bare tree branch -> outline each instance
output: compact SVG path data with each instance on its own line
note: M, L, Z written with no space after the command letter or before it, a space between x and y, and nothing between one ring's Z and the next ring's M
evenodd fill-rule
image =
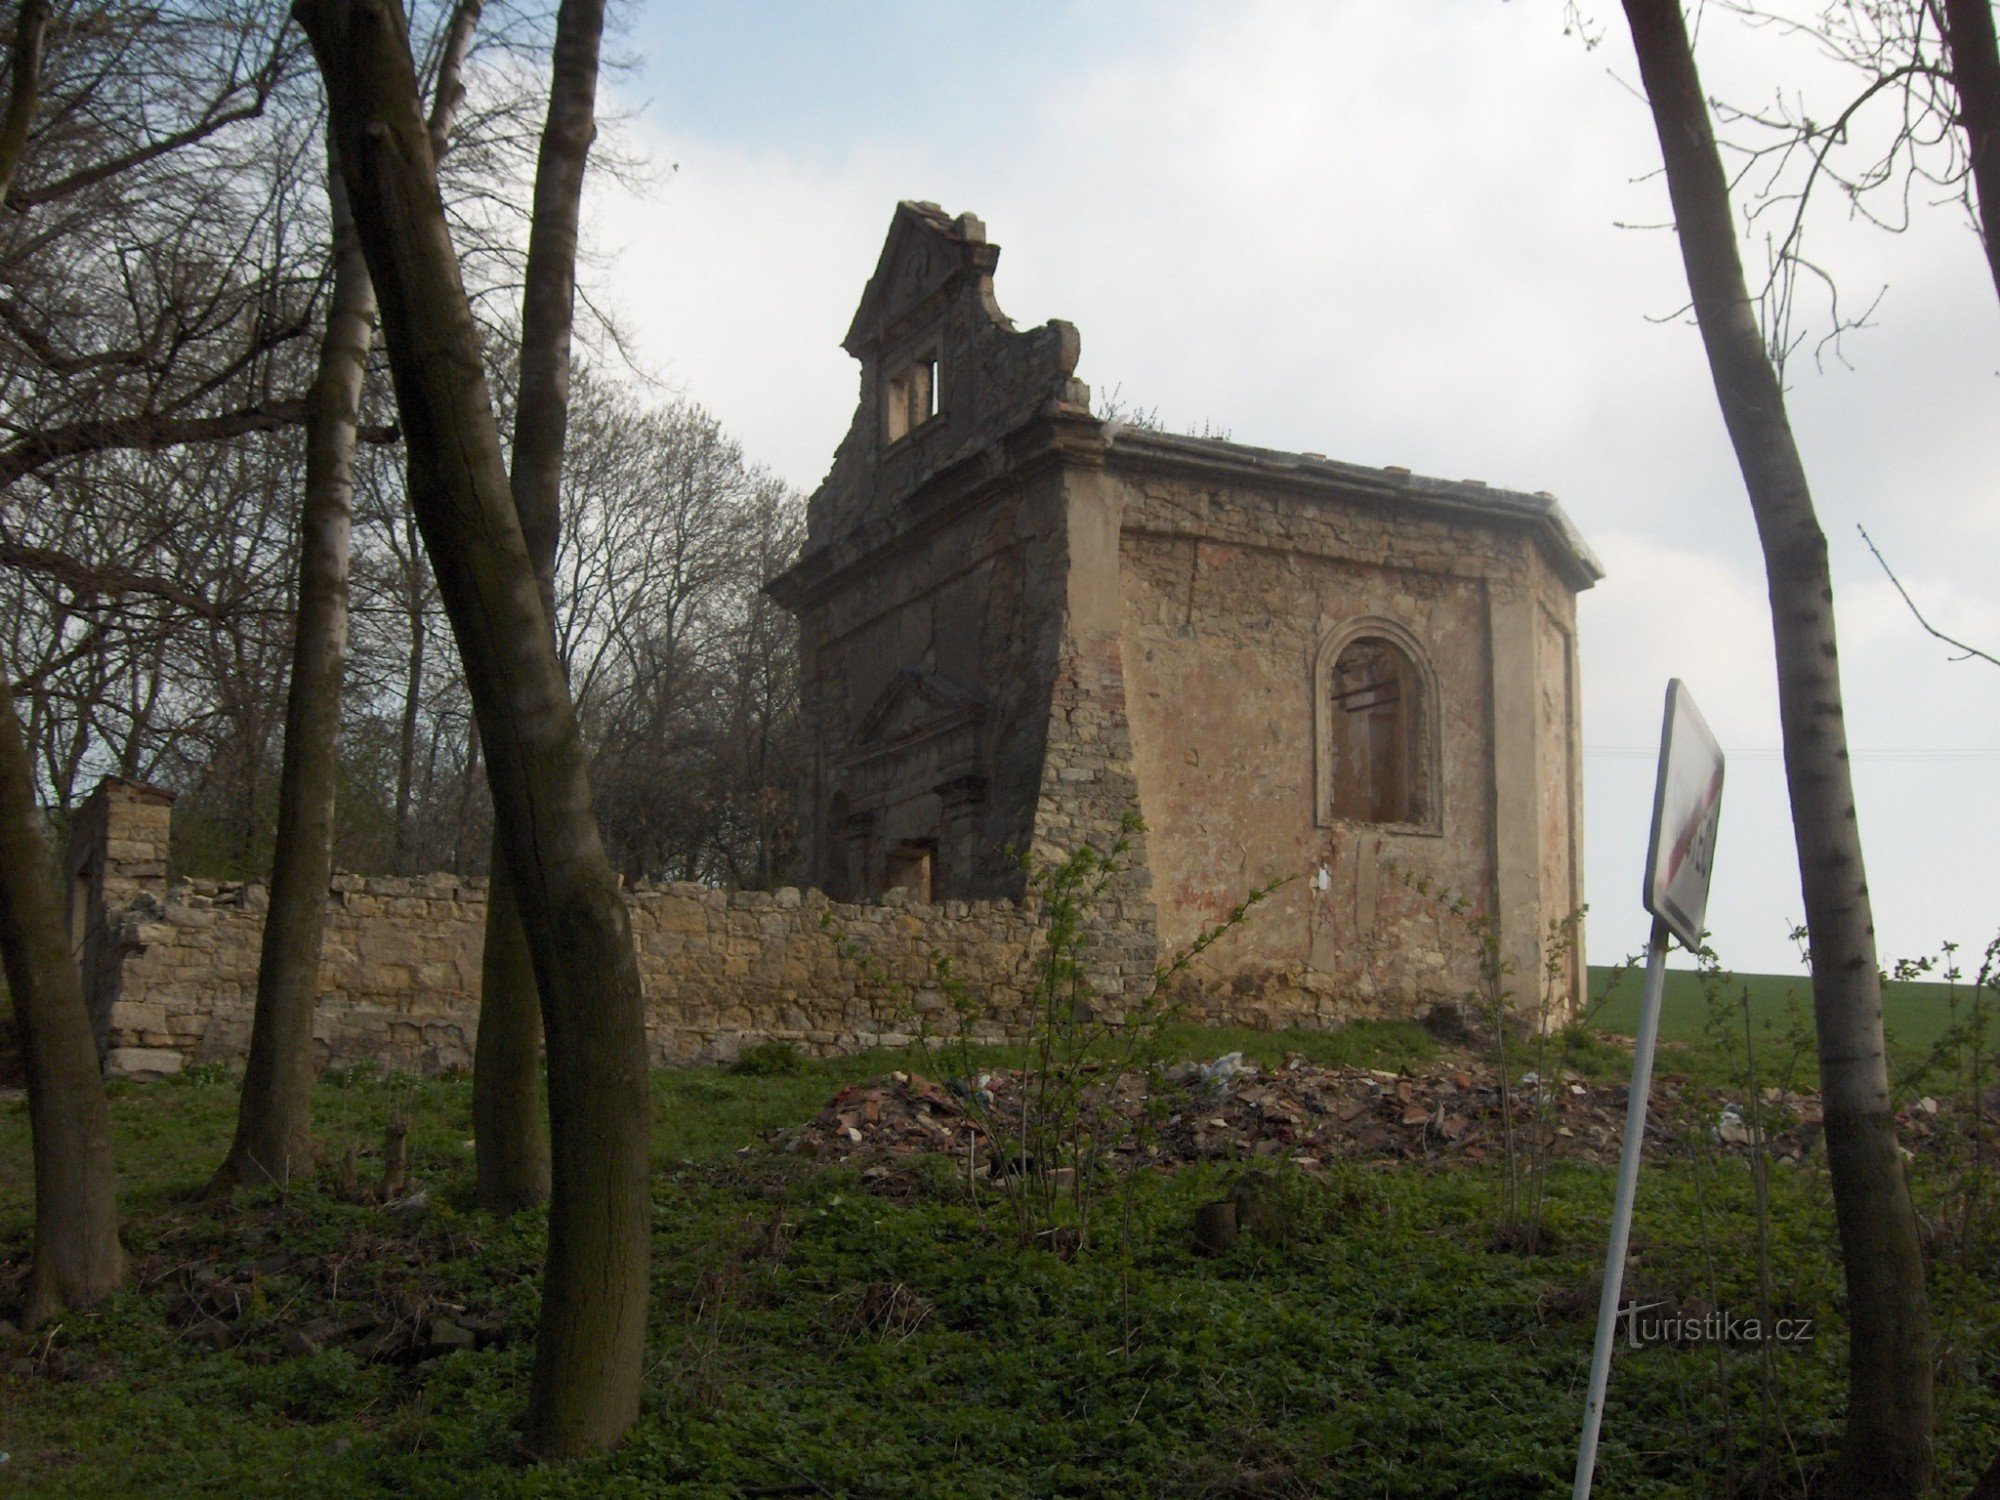
M1894 234L1909 228L1921 200L1961 201L1982 241L1996 289L2000 289L2000 50L1996 50L1991 0L1872 0L1868 4L1824 3L1805 19L1777 13L1766 0L1716 0L1752 27L1773 29L1813 46L1825 59L1861 75L1862 82L1826 124L1816 118L1804 92L1780 92L1770 103L1750 109L1713 100L1716 115L1736 136L1724 145L1739 161L1730 184L1746 194L1745 228L1755 228L1766 214L1784 214L1785 222L1766 237L1767 274L1756 298L1767 344L1782 374L1784 358L1806 340L1801 303L1815 284L1825 292L1828 327L1817 348L1838 350L1844 333L1867 325L1874 301L1857 316L1839 306L1839 286L1827 271L1803 252L1813 203L1831 192L1854 215Z
M39 573L63 583L78 592L111 595L139 594L163 600L202 617L215 618L226 612L227 607L168 578L112 566L94 564L56 550L17 543L0 537L0 566Z
M303 398L285 398L256 403L236 410L203 417L176 417L153 413L82 422L38 432L0 450L0 492L43 467L79 455L116 449L152 451L193 443L217 442L301 425L306 418ZM373 425L361 429L361 441L378 444L396 442L401 434L394 425Z
M441 161L449 149L454 126L467 94L462 72L484 7L484 0L457 0L445 30L440 50L431 111L427 123L434 157Z
M192 125L37 187L6 194L6 206L20 212L41 206L78 192L130 170L200 142L234 124L260 117L289 57L297 54L281 47L248 84L233 80ZM224 106L247 86L252 90L248 102L232 107ZM45 7L46 0L34 0Z
M1964 654L1952 660L1981 659L2000 667L2000 658L1948 635L1935 627L1928 621L1863 527L1857 524L1857 530L1882 569L1922 628L1933 637L1958 650Z

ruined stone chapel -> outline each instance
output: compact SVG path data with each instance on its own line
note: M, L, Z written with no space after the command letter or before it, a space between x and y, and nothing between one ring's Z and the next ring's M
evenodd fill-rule
M1548 954L1559 1008L1581 998L1581 947L1550 950L1547 932L1582 903L1575 598L1601 571L1552 498L1163 433L1093 417L1069 324L1016 332L993 300L994 247L976 218L903 203L845 342L862 367L859 409L811 506L804 554L770 589L801 621L803 704L809 743L801 888L742 892L672 884L629 892L653 1062L726 1061L766 1039L821 1053L907 1044L915 1028L950 1024L931 964L941 954L985 1006L987 1034L1020 1040L1034 1023L1035 912L1018 904L1026 876L1010 847L1050 859L1087 842L1109 849L1133 809L1147 825L1093 917L1089 965L1111 1007L1259 885L1286 881L1182 977L1196 1018L1271 1028L1413 1012L1474 989L1479 945L1430 892L1442 887L1494 917L1520 1005L1538 1001ZM71 829L72 930L107 1070L140 1078L243 1056L250 1029L266 900L261 886L169 879L170 794L112 779L96 790ZM486 883L440 873L412 878L336 876L329 891L313 1047L320 1066L373 1062L427 1073L469 1066L476 1032ZM866 951L872 964L851 963L837 934Z
M811 505L804 554L770 589L801 622L803 703L809 743L801 882L861 902L899 887L923 903L1018 896L1024 877L1009 848L1053 856L1085 840L1108 847L1129 808L1147 825L1099 925L1120 970L1137 979L1269 880L1293 877L1203 958L1217 1015L1311 1025L1463 995L1476 981L1476 944L1415 882L1457 893L1495 918L1519 1003L1534 1002L1551 955L1557 1003L1581 999L1582 943L1556 951L1549 930L1583 905L1576 595L1602 576L1598 562L1552 497L1151 430L1093 416L1075 327L1059 321L1019 332L994 300L997 249L976 216L902 202L843 344L862 371L857 412Z

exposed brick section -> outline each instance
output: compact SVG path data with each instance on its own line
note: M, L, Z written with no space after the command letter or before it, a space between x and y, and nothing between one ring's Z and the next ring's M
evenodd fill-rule
M1118 841L1124 816L1140 806L1125 708L1125 673L1116 636L1068 646L1060 662L1053 687L1032 846L1037 860L1052 864L1086 843L1108 853ZM1107 907L1085 953L1104 975L1099 987L1104 996L1145 994L1150 988L1159 954L1147 834L1131 835L1118 874L1103 896Z

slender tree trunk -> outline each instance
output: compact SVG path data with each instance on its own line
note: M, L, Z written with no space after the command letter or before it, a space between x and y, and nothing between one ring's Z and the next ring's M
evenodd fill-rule
M1915 1217L1895 1139L1882 1027L1879 971L1846 745L1827 548L1742 274L1725 180L1678 0L1624 0L1641 72L1654 115L1687 276L1722 412L1743 472L1764 553L1776 648L1785 760L1811 951L1827 1148L1843 1257L1850 1319L1849 1407L1835 1492L1848 1495L1915 1496L1927 1486L1932 1468L1930 1347L1923 1267Z
M22 0L9 50L9 92L4 110L0 110L0 202L4 202L11 189L14 174L25 151L39 103L43 51L50 12L49 0Z
M1991 0L1944 0L1945 36L1959 108L1959 122L1966 135L1968 155L1983 246L1996 289L2000 294L2000 44L1997 40Z
M362 387L376 316L375 299L338 169L330 153L328 178L335 280L315 378L307 398L306 455L296 626L287 707L270 897L263 933L252 1031L235 1138L207 1191L223 1197L240 1185L289 1184L311 1168L312 1023L318 994L322 929L332 866L341 699L348 640L348 587L355 459Z
M391 369L408 443L410 495L457 640L482 733L506 861L522 909L548 1036L553 1182L547 1264L526 1435L529 1449L548 1457L576 1455L614 1445L636 1415L642 1371L649 1248L649 1087L639 977L628 915L593 816L582 739L507 476L474 325L446 227L401 10L392 0L300 0L295 8L327 81L329 116L383 316Z
M127 1267L117 1228L114 1169L100 1061L63 912L61 883L47 845L29 752L13 704L13 691L4 660L0 660L0 949L25 1065L35 1177L35 1228L23 1320L32 1329L68 1307L87 1307L123 1285ZM8 98L0 114L0 203L10 190L38 108L48 0L22 0L9 50Z
M0 662L0 947L25 1063L35 1174L35 1222L32 1261L24 1311L25 1326L37 1327L67 1307L87 1307L124 1284L126 1265L117 1230L114 1169L100 1064L75 961L69 945L56 870L47 847L33 777L4 662Z
M490 1212L507 1216L546 1201L550 1190L549 1136L543 1121L540 1090L542 1025L532 959L497 826L490 870L481 977L482 993L475 1053L473 1096L477 1205Z
M548 616L554 617L554 571L560 524L560 485L568 415L575 274L581 195L589 151L595 135L594 103L604 0L565 0L558 12L548 113L540 146L524 284L519 390L512 445L511 489ZM479 1206L507 1214L547 1197L549 1169L535 1086L542 1030L517 902L503 874L496 828L482 970L482 999L474 1069L474 1121Z
M426 627L420 599L410 612L411 642L407 658L407 680L399 730L399 752L392 864L398 874L409 874L410 811L415 771L417 725L421 707L422 674L426 647Z

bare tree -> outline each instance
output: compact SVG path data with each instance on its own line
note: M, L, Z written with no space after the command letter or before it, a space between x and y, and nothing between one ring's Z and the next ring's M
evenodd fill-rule
M292 349L312 321L318 274L292 275L292 246L315 226L308 202L312 175L298 166L309 135L300 111L269 107L296 94L303 56L277 16L244 0L200 0L169 12L135 6L63 6L49 17L44 112L31 132L0 223L0 487L87 453L220 441L299 425L305 413Z
M795 642L788 617L772 611L760 588L798 546L799 497L750 462L710 414L687 402L653 409L596 380L581 385L578 420L585 433L566 483L566 520L557 575L557 635L579 702L608 840L627 879L674 878L725 884L768 884L783 863L795 771Z
M297 485L302 452L291 434L222 445L200 445L153 454L95 454L25 480L0 519L0 633L18 667L18 688L41 795L65 815L95 777L108 772L172 785L184 795L175 822L176 856L211 873L258 874L270 848L269 829L299 538L298 511L272 500Z
M323 293L318 269L294 252L314 233L317 176L301 158L312 135L303 100L304 48L267 9L235 0L200 0L171 10L55 2L49 12L45 111L24 139L24 158L0 215L0 489L37 498L0 516L0 563L24 612L10 632L22 662L30 747L44 790L66 809L80 774L168 762L176 741L208 740L202 779L230 803L235 861L250 858L282 668L283 600L262 595L290 574L296 518L279 518L263 500L296 458L305 371L299 342ZM206 691L176 695L207 672Z
M538 159L522 307L518 392L512 438L511 490L541 592L545 619L552 620L564 453L567 431L581 196L589 152L596 133L596 88L604 14L602 0L566 0L558 13L548 110ZM483 950L481 1007L474 1068L474 1123L478 1202L494 1212L511 1214L548 1196L550 1166L537 1089L542 1035L533 967L507 860L494 848Z
M1924 1272L1915 1216L1897 1147L1882 1029L1880 972L1849 769L1827 548L1739 260L1728 189L1678 0L1625 0L1625 8L1661 147L1683 260L1719 403L1742 469L1764 554L1776 645L1783 746L1810 942L1827 1150L1839 1229L1850 1319L1849 1404L1835 1491L1845 1495L1912 1496L1923 1493L1931 1476L1931 1363Z
M285 1182L312 1161L310 1107L313 1078L312 1021L318 995L321 940L335 841L335 804L348 632L348 584L356 455L365 377L377 306L337 163L330 155L327 187L334 275L317 372L307 399L305 483L294 642L289 679L276 835L248 1059L234 1140L208 1191L220 1196L247 1182ZM429 127L435 156L441 159L467 92L460 76L482 6L481 0L458 0L444 28Z
M1807 251L1809 216L1822 195L1833 192L1847 211L1895 233L1908 228L1917 201L1960 200L1981 241L1996 290L2000 293L2000 61L1990 0L1872 0L1868 4L1829 3L1805 20L1767 11L1759 0L1733 0L1727 5L1756 25L1790 32L1859 78L1857 88L1828 116L1783 93L1759 108L1716 104L1741 160L1735 183L1749 196L1748 218L1754 226L1773 220L1759 301L1773 359L1779 366L1810 334L1799 296L1805 285L1817 286L1827 299L1828 341L1866 320L1874 302L1857 313L1844 306L1837 276Z
M213 1195L250 1182L286 1183L311 1164L312 1017L318 995L321 937L333 856L342 690L347 648L349 544L362 387L375 325L375 298L337 170L329 172L334 282L306 423L306 463L295 638L289 681L276 837L248 1060L234 1141L208 1189Z
M796 792L803 766L803 743L800 731L797 620L766 595L763 585L793 562L804 539L804 511L795 492L768 483L756 495L749 539L749 574L737 604L738 625L725 636L730 645L725 662L729 709L724 735L724 826L733 836L734 849L726 854L732 884L766 889L778 883L790 866L797 849Z
M76 963L67 942L53 863L45 846L29 762L4 663L0 660L0 950L24 1046L36 1182L35 1242L23 1322L33 1328L68 1306L87 1306L123 1284L127 1266L118 1235L108 1112ZM10 50L9 97L0 117L0 202L7 200L38 105L48 10L45 0L23 0Z
M380 304L391 372L408 441L410 493L466 669L488 759L488 776L530 947L547 1035L552 1147L550 1235L527 1433L528 1446L547 1457L579 1454L614 1444L637 1414L644 1336L650 1217L648 1166L650 1098L638 971L628 916L592 815L583 744L508 477L475 327L446 223L403 16L395 0L300 0L294 11L312 42L327 89L330 127Z

